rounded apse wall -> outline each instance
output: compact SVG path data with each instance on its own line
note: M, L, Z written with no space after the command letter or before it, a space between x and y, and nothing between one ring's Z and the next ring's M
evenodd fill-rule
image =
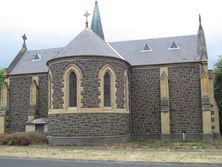
M49 67L49 99L50 107L48 115L49 121L48 133L49 142L52 144L66 145L101 144L119 142L123 142L130 139L129 130L129 109L128 105L129 101L128 86L128 73L129 65L124 61L119 59L106 57L86 56L88 57L69 57L71 58L53 60L48 63ZM73 72L75 76L75 96L71 95L70 91L72 91L70 75ZM70 102L74 96L75 98L75 102L70 107ZM106 102L107 96L109 103ZM106 87L108 84L108 90Z

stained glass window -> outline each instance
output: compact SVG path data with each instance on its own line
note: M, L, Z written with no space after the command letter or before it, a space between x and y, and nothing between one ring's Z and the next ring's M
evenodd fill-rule
M109 73L107 71L104 77L104 106L107 107L111 107L111 78Z
M74 72L71 72L69 76L69 107L76 107L77 105L77 81L76 76Z

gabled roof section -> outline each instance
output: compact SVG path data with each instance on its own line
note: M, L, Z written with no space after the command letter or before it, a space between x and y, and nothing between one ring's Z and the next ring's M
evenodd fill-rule
M128 62L133 66L146 65L168 64L175 63L179 63L200 62L200 56L197 51L198 47L198 36L196 35L164 38L150 39L116 42L106 43L93 32L89 29L83 31L72 41L64 48L45 49L39 50L33 50L29 51L25 50L22 50L22 54L18 55L15 62L8 68L8 74L11 75L24 74L39 73L48 72L48 66L45 64L49 61L55 58L70 56L105 56L119 58L124 59ZM167 50L172 43L174 40L181 48L173 51ZM144 48L144 44L149 44L152 48L152 52L141 52L141 48ZM33 61L33 56L37 55L37 54L41 55L41 61Z
M22 36L23 42L23 43L22 47L14 59L10 64L7 69L7 73L10 74L11 72L20 60L21 59L23 55L27 50L26 42L24 42L28 39L27 38L25 34Z
M151 39L137 40L129 41L113 42L109 43L114 49L120 53L122 57L132 65L134 66L137 65L149 65L166 64L175 63L196 62L200 62L200 57L197 53L197 35L191 35L189 36L183 36L173 37L161 38ZM144 48L144 44L148 44L153 47L152 48L152 52L141 52L141 48ZM171 46L173 41L175 41L180 47L180 49L177 49L172 52L173 51L168 50L169 46Z
M39 73L48 72L48 67L45 63L57 55L60 52L62 48L54 48L52 49L32 50L24 52L24 53L15 65L9 74L10 75L22 74ZM41 55L41 61L33 61L33 56L37 55L37 54Z
M93 31L89 29L85 29L78 35L65 47L63 49L55 58L65 57L76 56L98 56L113 57L122 59L120 55L115 51L104 41L99 37Z
M104 34L103 31L102 23L99 10L98 3L96 0L95 3L93 15L91 25L91 30L95 32L101 39L105 40Z

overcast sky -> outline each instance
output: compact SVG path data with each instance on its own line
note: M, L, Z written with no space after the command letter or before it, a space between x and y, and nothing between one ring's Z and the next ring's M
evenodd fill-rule
M200 13L202 17L202 24L204 29L207 42L209 58L209 65L211 69L217 60L219 55L222 55L222 19L221 0L98 0L105 36L107 42L116 41L140 39L164 37L196 34L198 29L198 14ZM27 44L29 50L48 48L63 47L75 37L79 32L83 30L85 19L83 15L87 9L92 14L95 0L0 0L0 67L7 67L16 55L22 46L22 40L21 36L26 33L28 39ZM89 19L91 23L91 17Z

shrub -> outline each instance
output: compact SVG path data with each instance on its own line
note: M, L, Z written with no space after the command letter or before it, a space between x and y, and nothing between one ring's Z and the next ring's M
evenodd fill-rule
M3 73L5 69L4 68L0 68L0 88L3 82Z
M32 144L48 144L47 134L42 132L28 132L27 134L29 135L32 140Z
M0 135L0 145L8 145L27 146L31 144L48 144L47 135L45 133L35 132L29 132L27 133L23 132L20 132L16 133Z
M0 140L2 145L12 145L23 146L27 146L31 144L31 138L24 133L12 133L14 134L9 134L3 135L1 136L1 140Z
M222 134L222 83L221 85L222 79L222 57L221 55L218 61L214 66L214 91L215 99L217 103L219 110L220 127L220 131Z

